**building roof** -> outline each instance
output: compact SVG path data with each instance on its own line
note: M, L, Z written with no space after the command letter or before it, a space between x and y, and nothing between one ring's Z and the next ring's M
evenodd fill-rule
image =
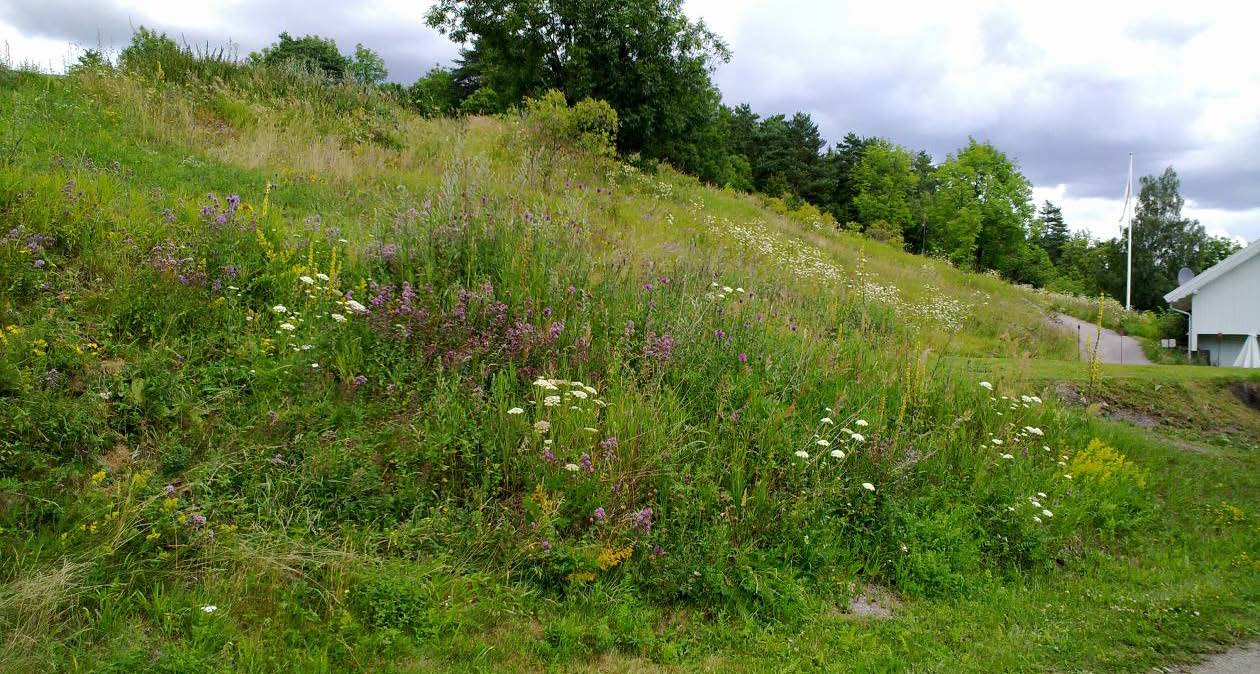
M1196 276L1190 281L1164 295L1164 300L1170 304L1187 298L1218 278L1228 273L1256 255L1260 253L1260 240L1259 239Z

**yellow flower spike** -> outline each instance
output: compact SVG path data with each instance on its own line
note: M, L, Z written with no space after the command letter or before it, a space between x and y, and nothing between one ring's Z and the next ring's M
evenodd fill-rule
M106 479L107 475L106 470L100 470L92 475L90 479L93 484L100 484Z
M272 188L272 184L268 179L265 184L264 195L261 210L261 215L263 216L267 215L269 208L269 196Z

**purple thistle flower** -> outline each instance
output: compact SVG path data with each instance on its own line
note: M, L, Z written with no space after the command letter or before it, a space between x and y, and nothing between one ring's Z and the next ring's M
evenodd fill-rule
M727 336L723 329L717 329L714 334L717 339L723 339Z
M198 513L192 515L189 520L189 524L194 528L199 528L203 526L207 523L207 519L203 514Z
M164 492L166 496L173 496L176 492L176 487L172 484L167 484L164 488Z
M605 510L602 506L596 508L593 513L593 517L596 521L600 522L604 521L606 515Z
M549 463L554 462L556 458L554 454L550 448L545 448L542 454L543 460Z
M666 553L663 547L659 545L655 545L651 554L655 557L663 556Z
M544 551L551 551L551 544L548 539L543 539L540 544L541 549Z
M741 364L746 364L748 359L747 356L744 352L740 352L738 356L738 359Z
M580 466L586 473L594 473L594 468L591 456L587 453L583 453L579 461Z
M603 440L599 443L599 447L604 450L607 451L617 447L618 443L616 436L609 436Z
M676 343L675 339L669 335L665 335L657 336L649 332L647 341L644 347L644 355L661 362L668 361L672 356Z
M356 389L361 387L366 384L368 380L366 376L362 374L359 374L354 377L352 381L352 386Z
M645 283L643 287L644 287L645 291L651 292L654 288L653 284L650 282L646 283Z

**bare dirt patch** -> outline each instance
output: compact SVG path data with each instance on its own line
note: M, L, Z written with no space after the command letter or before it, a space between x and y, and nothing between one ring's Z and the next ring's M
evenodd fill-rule
M1244 382L1239 382L1229 386L1229 389L1240 402L1252 410L1260 411L1260 384Z
M850 600L846 608L841 614L842 616L857 619L887 619L892 617L893 613L902 603L889 589L867 584L859 589Z

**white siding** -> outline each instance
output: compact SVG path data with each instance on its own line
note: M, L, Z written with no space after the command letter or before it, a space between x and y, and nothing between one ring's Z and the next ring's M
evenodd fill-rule
M1192 298L1193 332L1201 336L1222 334L1227 335L1239 335L1260 334L1260 255L1251 258L1200 289Z

